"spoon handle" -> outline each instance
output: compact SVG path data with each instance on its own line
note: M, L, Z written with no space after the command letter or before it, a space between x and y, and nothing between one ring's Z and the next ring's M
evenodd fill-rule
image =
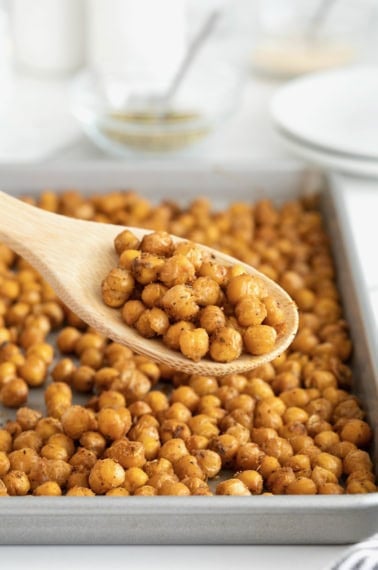
M0 230L0 241L7 245L18 252L21 249L27 251L32 249L35 244L42 239L45 239L45 232L47 229L47 225L49 214L30 205L18 199L0 191L0 209L1 213Z

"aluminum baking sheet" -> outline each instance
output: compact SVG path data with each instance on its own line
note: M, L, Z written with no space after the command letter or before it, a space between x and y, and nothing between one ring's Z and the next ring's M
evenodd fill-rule
M3 497L0 502L0 544L336 544L356 542L378 530L378 493L364 495L319 496L183 497L95 497L91 498L67 497ZM198 195L207 195L219 208L234 200L252 200L267 196L279 202L295 198L317 186L320 180L317 175L281 164L210 168L176 164L172 166L148 165L133 166L104 162L63 165L0 167L0 189L17 194L38 192L44 188L62 189L75 188L90 191L120 188L133 188L156 202L163 197L187 201ZM331 179L323 194L324 217L331 234L346 315L351 325L354 343L355 391L362 399L375 433L375 465L378 472L377 438L378 430L378 365L373 340L376 333L365 299L365 287L351 237L347 214L343 204L342 191L335 179Z

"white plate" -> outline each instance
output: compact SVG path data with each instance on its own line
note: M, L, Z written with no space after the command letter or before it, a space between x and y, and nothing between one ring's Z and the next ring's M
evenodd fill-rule
M347 155L356 158L378 159L378 66L353 66L336 70L312 74L290 82L278 91L271 102L271 110L273 119L277 126L293 136L301 139L323 151L330 151Z
M336 171L361 176L361 177L378 178L378 161L353 158L340 154L322 151L317 148L307 144L301 139L290 136L288 133L278 130L278 135L289 151L298 157L325 170Z

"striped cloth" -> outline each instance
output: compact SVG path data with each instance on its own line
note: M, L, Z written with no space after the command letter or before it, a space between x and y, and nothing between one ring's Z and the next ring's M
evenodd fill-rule
M377 533L365 541L358 543L348 549L339 561L338 561L328 568L328 570L378 570L378 533Z

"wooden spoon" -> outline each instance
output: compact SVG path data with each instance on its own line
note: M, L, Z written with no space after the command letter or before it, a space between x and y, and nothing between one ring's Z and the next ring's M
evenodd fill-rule
M264 275L248 265L241 263L250 274L257 275L265 284L269 294L277 299L285 313L285 326L283 331L278 335L274 351L260 356L243 354L237 359L229 363L218 363L209 359L193 362L179 352L172 351L159 340L144 338L122 321L119 311L104 305L101 295L101 282L118 261L114 249L113 240L122 230L122 226L79 220L48 212L23 202L0 191L0 240L28 261L49 283L63 302L86 323L112 340L128 346L131 350L190 374L219 375L245 372L277 357L290 345L296 333L298 325L298 315L295 303L283 289ZM215 255L217 260L227 265L240 264L236 259L212 249L203 247ZM139 239L152 230L130 228ZM174 237L176 242L185 240Z

